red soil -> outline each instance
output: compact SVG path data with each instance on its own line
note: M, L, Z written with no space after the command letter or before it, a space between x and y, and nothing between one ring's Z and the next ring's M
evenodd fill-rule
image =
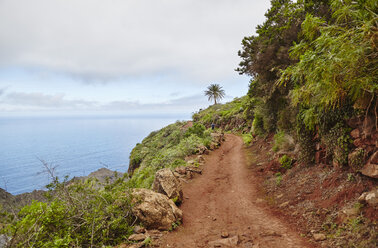
M240 241L237 247L268 247L272 248L295 247L313 247L292 228L273 214L258 197L262 193L258 192L258 179L254 171L247 166L245 151L241 137L228 134L225 141L219 149L205 156L205 163L202 175L195 178L183 187L185 201L180 207L183 211L183 224L176 230L164 236L160 241L160 247L178 247L182 248L189 247L210 247L209 242L220 239L222 232L227 232L231 236L238 235Z

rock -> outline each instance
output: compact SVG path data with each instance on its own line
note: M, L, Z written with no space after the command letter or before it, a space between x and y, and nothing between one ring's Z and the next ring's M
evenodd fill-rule
M175 172L179 173L177 174L185 175L186 173L186 167L182 166L175 168Z
M200 154L197 158L198 162L201 164L205 162L205 160L203 156L201 155Z
M183 195L182 188L181 184L178 179L177 179L169 168L165 168L156 172L155 177L153 184L152 189L157 192L163 194L167 196L171 199L174 199L175 203L181 203L183 199Z
M198 148L198 154L204 154L208 153L208 150L206 146L201 146L199 147Z
M151 229L168 230L172 227L172 224L182 219L182 211L178 209L174 202L164 195L147 189L134 189L132 193L133 200L132 201L133 206L132 209L133 214L140 220L147 229Z
M361 173L366 176L374 178L378 178L378 164L373 164L369 163L367 164L361 169Z
M363 167L361 166L365 163L366 159L366 153L364 149L359 147L352 152L348 154L348 165L355 171L357 171Z
M181 178L185 177L185 174L183 175L176 172L173 172L173 174L177 179L181 179Z
M362 139L356 139L354 140L353 141L353 145L356 147L363 147L364 145Z
M369 205L373 207L376 207L378 204L378 188L377 188L373 190L368 192L364 192L358 199L359 202L362 203L367 203Z
M280 208L283 208L288 206L290 202L288 201L285 202L279 205Z
M234 247L238 245L239 241L239 237L237 235L230 238L219 239L214 241L212 241L208 243L210 247L220 247L224 246L229 247Z
M158 230L150 230L147 232L148 236L149 236L154 239L157 239L163 236L162 232L161 232Z
M131 241L143 241L148 237L144 234L140 233L141 234L133 234L129 236L128 240Z
M285 194L280 194L275 197L278 199L279 199L283 197L284 195Z
M314 233L313 236L314 240L317 241L322 241L326 240L326 236L324 234L320 233Z
M202 169L198 167L194 166L187 166L186 169L186 171L194 172L195 173L202 174Z
M369 159L369 163L374 164L378 164L378 151L376 151Z
M229 237L229 233L225 231L224 230L221 234L221 237L224 238L228 238Z
M350 134L353 139L356 139L360 137L360 131L357 127L356 129L352 130Z
M186 179L192 179L193 177L193 173L191 171L187 171L186 174Z
M338 216L341 221L341 222L345 222L347 220L351 218L354 218L358 216L360 212L361 211L357 208L353 207L351 208L345 208L340 211L338 215Z
M211 133L211 137L213 141L216 145L220 145L224 139L224 134L220 133Z
M135 226L133 230L134 232L135 233L140 234L141 233L145 233L146 232L145 228L144 228L140 226Z
M6 235L2 234L0 236L0 248L5 248L7 246L8 238Z

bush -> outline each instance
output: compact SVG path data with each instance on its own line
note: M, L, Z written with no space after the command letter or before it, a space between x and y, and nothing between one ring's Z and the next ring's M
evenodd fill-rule
M261 115L257 113L256 112L252 123L252 133L256 135L261 135L265 133L264 127L263 124L263 119Z
M285 151L289 151L293 149L294 149L294 141L290 136L286 134L282 131L278 131L274 136L274 143L273 148L272 148L274 152L277 152L281 150Z
M17 215L17 220L7 225L4 231L8 236L12 237L10 244L11 247L97 247L109 245L113 246L125 241L132 232L132 224L136 219L131 213L131 198L124 178L120 178L113 184L108 183L101 185L94 179L89 179L83 182L79 180L73 184L69 184L66 182L59 183L56 179L50 186L49 201L45 203L36 201L29 205L24 207Z
M242 137L243 141L245 145L250 145L253 140L253 136L249 133L247 134L243 134Z
M279 161L281 165L281 167L287 169L291 169L293 160L288 156L285 153L285 155L281 157Z

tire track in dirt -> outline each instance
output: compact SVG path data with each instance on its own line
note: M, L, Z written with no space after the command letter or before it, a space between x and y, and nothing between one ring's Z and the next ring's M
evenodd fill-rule
M252 171L247 168L243 143L241 138L230 134L226 134L226 140L219 149L205 156L205 165L202 174L183 186L185 202L180 207L183 211L183 224L176 230L166 235L162 238L160 247L175 247L179 248L210 247L209 242L220 239L221 232L227 232L230 236L239 235L240 242L236 247L270 248L297 247L313 247L289 227L271 214L260 204L256 202L258 194L255 183L256 181Z

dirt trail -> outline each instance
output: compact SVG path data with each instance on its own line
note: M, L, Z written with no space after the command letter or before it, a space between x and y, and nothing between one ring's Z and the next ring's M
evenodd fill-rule
M240 243L236 247L270 248L297 247L312 247L295 232L267 211L261 203L256 202L258 194L255 183L255 177L252 171L247 168L242 139L237 136L228 134L221 148L204 157L206 161L202 175L197 177L190 182L184 185L184 202L180 207L183 211L183 224L176 230L164 236L160 247L175 247L179 248L212 247L207 243L219 239L222 232L227 231L230 236L239 235Z

